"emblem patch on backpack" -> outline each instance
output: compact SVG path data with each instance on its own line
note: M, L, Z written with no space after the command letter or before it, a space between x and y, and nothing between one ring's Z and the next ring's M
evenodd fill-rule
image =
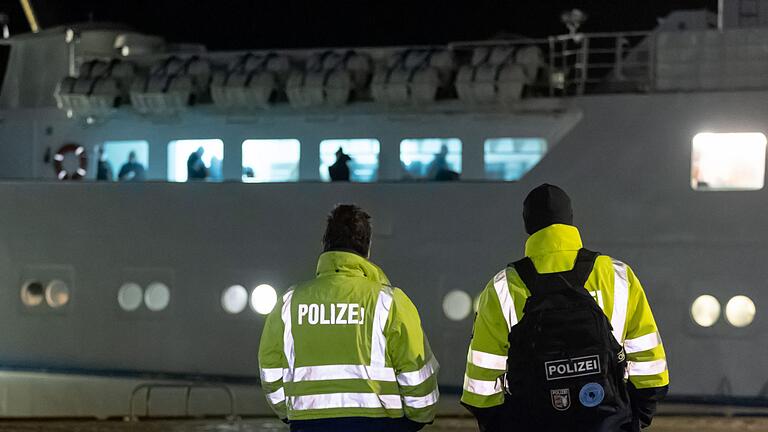
M569 409L571 405L570 391L567 387L566 389L554 389L550 390L551 396L552 405L556 410L560 411L564 411Z
M605 395L605 390L600 384L596 383L588 383L582 387L579 393L579 397L580 403L586 407L590 408L598 406L604 399Z

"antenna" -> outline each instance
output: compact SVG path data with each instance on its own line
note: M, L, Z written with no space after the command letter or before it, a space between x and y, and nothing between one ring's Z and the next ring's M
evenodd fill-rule
M587 19L588 15L579 9L573 9L571 10L562 12L560 17L562 22L568 29L571 36L576 35L580 27Z

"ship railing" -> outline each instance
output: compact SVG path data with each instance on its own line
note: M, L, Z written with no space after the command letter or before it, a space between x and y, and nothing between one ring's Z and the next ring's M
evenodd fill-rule
M598 93L647 92L652 90L654 81L655 43L654 32L624 32L617 33L577 34L552 37L548 38L549 66L550 71L549 92L550 96L564 96Z
M496 47L507 47L517 49L535 45L545 57L539 78L529 86L531 95L557 97L603 93L649 92L654 90L654 84L656 32L612 32L610 33L579 33L553 36L543 39L492 40L479 42L459 42L450 44L450 48L457 51Z

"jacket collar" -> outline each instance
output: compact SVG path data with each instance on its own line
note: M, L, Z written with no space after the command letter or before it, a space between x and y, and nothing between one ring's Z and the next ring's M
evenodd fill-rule
M566 251L575 251L581 249L583 245L578 229L573 226L561 224L553 224L536 232L530 236L526 242L525 249L525 255L529 257L544 255L557 252Z
M321 254L318 260L317 269L317 277L343 274L349 276L354 276L363 277L372 281L389 285L390 283L382 269L365 258L352 252L340 251L329 251Z

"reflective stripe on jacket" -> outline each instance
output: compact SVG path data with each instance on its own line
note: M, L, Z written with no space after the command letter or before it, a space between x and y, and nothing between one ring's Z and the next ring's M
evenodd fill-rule
M636 389L642 389L668 386L669 380L665 353L655 321L641 284L629 266L608 256L600 255L585 286L601 307L612 324L614 336L627 352L629 380ZM522 316L523 308L530 293L513 268L509 267L500 272L489 282L480 296L473 334L467 357L467 364L463 387L462 402L473 407L486 408L502 405L504 399L501 384L501 379L506 370L506 364L509 346L508 335L510 330ZM578 230L572 226L556 224L543 229L531 235L526 243L526 256L530 257L539 273L551 273L571 270L582 243Z
M347 417L407 418L420 423L428 423L433 420L438 399L437 378L438 363L432 354L415 306L401 289L391 287L383 271L369 261L353 253L335 251L323 253L319 259L316 279L300 284L284 295L267 319L260 343L259 360L263 387L270 405L280 418L292 420L308 420Z

